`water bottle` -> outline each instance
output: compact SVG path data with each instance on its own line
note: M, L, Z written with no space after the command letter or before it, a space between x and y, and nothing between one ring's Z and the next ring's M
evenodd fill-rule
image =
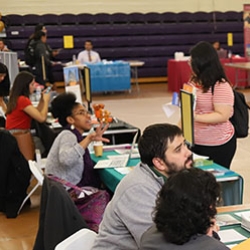
M232 57L232 51L230 49L228 52L228 58L231 59Z
M39 87L38 85L36 88L36 101L40 101L41 95L41 91L42 93L41 89L40 85Z
M72 63L75 64L76 64L76 55L73 55L72 58Z

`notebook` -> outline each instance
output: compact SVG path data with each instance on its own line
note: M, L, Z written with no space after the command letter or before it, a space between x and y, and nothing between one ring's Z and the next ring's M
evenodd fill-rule
M108 159L106 160L99 160L95 166L94 165L94 169L112 168L117 168L126 167L128 162L131 158L133 154L133 150L135 147L136 141L138 134L138 130L137 132L133 138L132 144L128 154L112 155L108 156Z

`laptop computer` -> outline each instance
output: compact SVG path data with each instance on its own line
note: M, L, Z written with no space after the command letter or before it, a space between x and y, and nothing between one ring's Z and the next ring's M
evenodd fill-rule
M95 164L94 169L113 168L115 168L126 167L129 160L133 158L140 158L140 156L138 152L138 150L135 146L136 146L136 140L138 135L138 131L137 131L133 138L132 145L131 143L131 147L128 151L126 150L122 150L122 154L116 155L110 155L107 160L102 160L98 161L96 165ZM119 150L115 150L117 152L119 153ZM136 149L137 151L135 151ZM135 155L134 153L135 152Z

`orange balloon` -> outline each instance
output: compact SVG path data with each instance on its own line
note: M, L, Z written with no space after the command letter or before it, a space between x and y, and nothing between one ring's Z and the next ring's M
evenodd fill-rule
M108 121L110 124L113 120L113 118L112 117L108 117Z

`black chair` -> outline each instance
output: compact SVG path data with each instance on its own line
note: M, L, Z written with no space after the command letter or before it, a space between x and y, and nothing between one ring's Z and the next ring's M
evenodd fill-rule
M43 183L40 206L39 226L33 250L54 250L57 244L59 243L82 228L88 228L86 223L68 193L63 186L59 183L49 179L45 175Z
M7 218L14 218L18 215L18 211L24 199L27 195L27 189L30 183L31 174L28 163L20 151L16 139L9 132L9 131L1 129L0 132L0 211L5 213Z

